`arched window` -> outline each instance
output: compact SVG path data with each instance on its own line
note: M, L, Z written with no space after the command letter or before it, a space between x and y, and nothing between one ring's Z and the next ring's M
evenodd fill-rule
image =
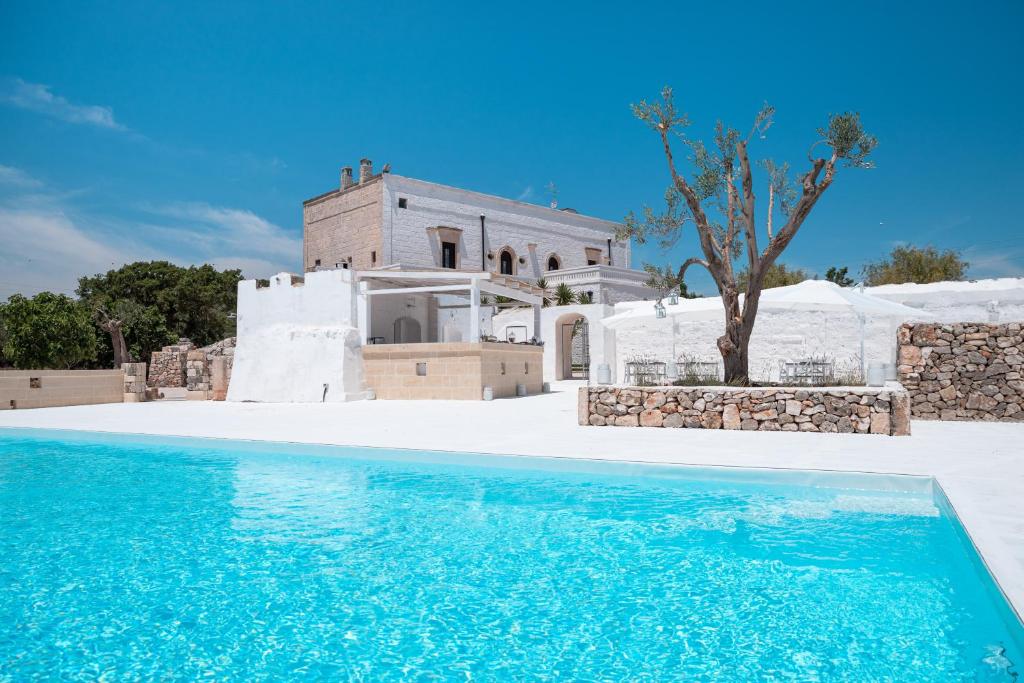
M556 271L560 269L560 261L557 255L553 254L548 257L547 264L547 271Z
M500 273L506 275L514 275L514 255L508 250L503 250L500 255Z

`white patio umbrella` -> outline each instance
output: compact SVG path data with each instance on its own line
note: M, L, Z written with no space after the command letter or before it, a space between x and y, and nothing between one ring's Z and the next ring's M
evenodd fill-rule
M844 312L857 314L860 322L860 347L862 363L864 363L864 325L866 316L883 317L903 322L919 319L922 312L910 307L867 294L858 288L844 288L826 280L806 280L799 284L762 290L758 311L797 311ZM678 304L665 307L667 317L672 320L674 336L676 320L693 321L725 318L720 296L681 300ZM614 329L637 322L658 317L654 302L639 302L604 320L603 326ZM741 294L740 299L741 307L744 298Z

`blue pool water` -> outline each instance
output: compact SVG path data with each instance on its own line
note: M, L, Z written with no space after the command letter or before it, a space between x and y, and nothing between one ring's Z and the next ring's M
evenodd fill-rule
M0 430L0 681L46 680L312 680L804 680L1009 681L1023 669L1022 630L942 503L918 483L901 493L791 484L783 477L664 468L378 451Z

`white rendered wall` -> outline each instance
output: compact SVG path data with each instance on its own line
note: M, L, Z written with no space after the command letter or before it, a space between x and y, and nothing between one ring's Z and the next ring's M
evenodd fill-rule
M479 270L483 262L487 271L498 271L498 252L507 245L516 253L516 276L538 278L545 272L548 256L553 253L559 255L562 269L588 265L584 247L598 248L606 256L608 239L613 238L612 265L628 268L630 264L630 242L614 243L615 222L595 218L398 176L388 173L384 177L384 263L436 267L440 264L437 240L429 235L427 228L441 226L461 229L460 254L460 270ZM495 260L481 260L480 214L486 215L486 250L494 252ZM407 199L407 209L398 208L399 197ZM525 258L526 264L517 263L520 256ZM538 245L532 250L527 246L532 243Z
M541 309L541 339L544 343L544 358L543 363L544 381L553 381L557 378L556 370L558 361L557 352L557 328L560 321L567 321L577 315L583 316L587 321L589 328L590 360L590 378L596 380L598 366L603 363L608 363L615 379L616 338L613 330L607 329L602 325L601 321L613 314L613 307L602 304L589 304L587 305L551 306ZM526 327L526 339L535 336L533 310L528 307L502 311L494 316L492 323L495 336L500 340L505 340L507 327Z
M356 317L352 270L328 270L306 273L304 285L292 285L292 275L283 273L271 278L269 287L258 289L254 280L240 282L238 288L238 328L233 370L227 397L227 401L292 402L338 402L363 398L361 336L355 325Z
M759 380L778 380L780 362L797 360L810 357L823 357L832 360L839 372L854 371L859 367L860 345L860 322L855 314L808 312L779 312L759 311L751 339L749 369L753 378ZM724 313L723 319L692 322L675 322L670 318L661 319L649 318L616 329L616 365L618 376L623 376L625 362L638 355L646 355L665 362L683 357L693 360L721 362L716 340L724 333ZM896 329L900 321L868 318L865 325L865 355L868 362L894 362Z

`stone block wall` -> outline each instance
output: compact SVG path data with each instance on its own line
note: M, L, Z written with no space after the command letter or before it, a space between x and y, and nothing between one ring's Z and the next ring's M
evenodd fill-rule
M580 425L604 426L721 429L755 431L786 431L897 435L910 435L909 397L902 387L893 383L882 387L812 388L652 387L583 387L579 390L578 415Z
M899 328L897 339L899 347L899 376L910 397L912 416L921 419L1004 421L1024 421L1024 323L1007 323L905 324Z
M123 398L124 402L143 402L149 399L146 375L146 363L122 363L123 379Z
M148 381L149 387L181 388L186 386L186 365L187 355L194 347L190 340L182 337L176 344L163 347L161 351L156 351L151 354Z
M223 400L226 395L232 367L236 338L231 337L199 349L194 349L188 352L185 363L187 398L203 400L208 399ZM215 374L213 367L215 359L218 366ZM214 374L217 375L217 386L214 385Z

